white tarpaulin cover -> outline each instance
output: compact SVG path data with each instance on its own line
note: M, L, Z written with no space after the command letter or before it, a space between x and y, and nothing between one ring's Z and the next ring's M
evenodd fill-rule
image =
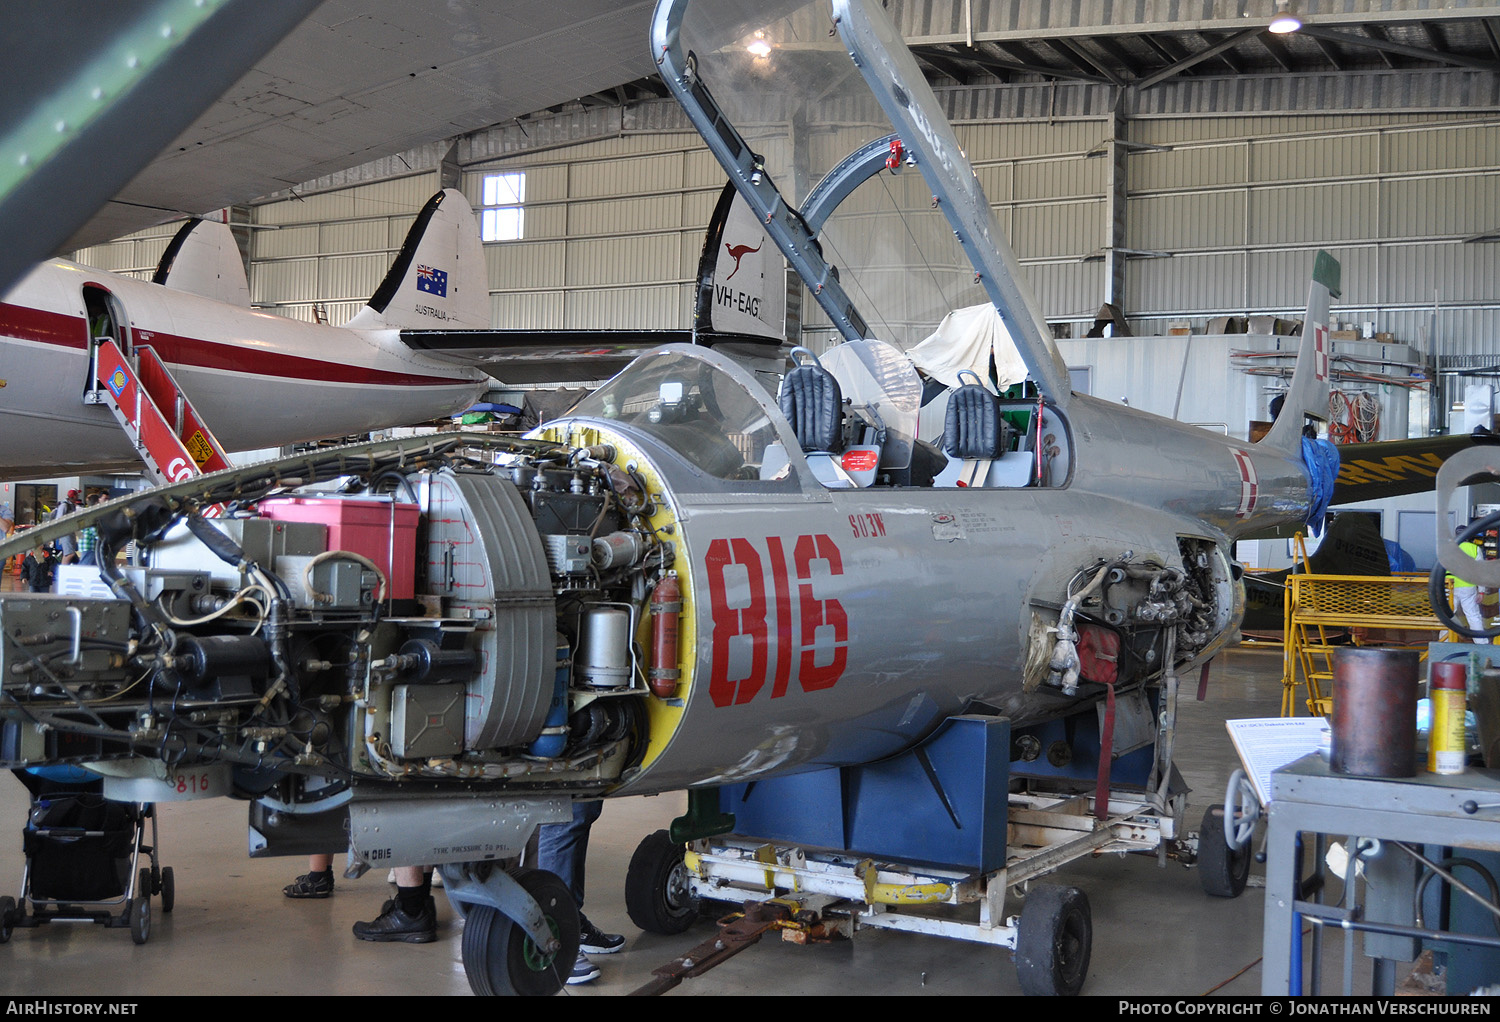
M989 391L998 393L989 372L992 356L999 387L1004 388L1024 380L1028 372L994 306L983 304L949 312L932 334L905 352L917 368L949 387L962 385L957 376L961 370L972 370Z

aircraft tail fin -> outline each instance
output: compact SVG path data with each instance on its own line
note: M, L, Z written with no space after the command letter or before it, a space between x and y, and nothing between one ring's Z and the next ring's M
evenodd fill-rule
M1339 262L1327 252L1320 250L1316 255L1297 362L1282 408L1272 427L1258 445L1294 453L1300 458L1302 428L1306 415L1323 421L1328 415L1329 383L1329 325L1331 298L1341 294L1341 268Z
M694 317L694 334L741 335L784 341L787 336L787 273L785 259L732 181L724 187L708 226L704 248L700 257Z
M153 282L179 291L246 308L251 305L245 266L238 244L227 224L218 220L194 219L183 224L164 252L153 275Z
M1308 557L1310 573L1367 576L1382 576L1391 574L1390 559L1375 516L1364 512L1344 512L1329 515L1328 526L1317 547Z
M467 329L488 328L491 324L487 269L476 218L468 200L455 189L444 189L429 199L417 217L387 275L367 304L346 325L352 328Z

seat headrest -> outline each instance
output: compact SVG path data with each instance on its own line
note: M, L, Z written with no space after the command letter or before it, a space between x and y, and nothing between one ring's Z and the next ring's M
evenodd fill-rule
M967 384L952 391L946 411L943 442L943 450L952 457L962 459L991 459L1002 453L1006 434L1006 425L1001 418L996 399L980 384Z
M810 452L837 452L842 446L842 393L836 378L817 364L803 364L792 368L783 379L779 398L781 410L791 424L802 450Z

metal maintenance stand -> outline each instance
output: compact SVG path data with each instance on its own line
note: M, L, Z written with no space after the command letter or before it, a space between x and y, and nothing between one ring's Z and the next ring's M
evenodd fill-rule
M1099 728L1097 715L1091 712L1013 732L1007 718L982 715L955 716L918 749L879 763L784 776L718 789L714 810L727 814L739 831L680 843L661 830L640 843L627 873L626 898L632 921L650 933L683 933L696 919L700 902L744 905L744 918L728 917L720 933L662 968L640 993L661 993L749 946L773 928L795 943L853 934L863 928L883 928L988 944L1012 950L1023 993L1078 994L1087 976L1093 926L1087 896L1077 888L1032 883L1070 862L1104 853L1142 853L1189 862L1203 858L1204 840L1182 832L1187 789L1172 766L1167 785L1153 783L1158 747L1147 730L1145 744L1111 761L1103 798L1098 790ZM1226 850L1222 819L1216 816L1207 841L1217 841L1221 897L1241 893L1250 856L1235 857Z
M1423 772L1411 779L1366 778L1335 774L1319 756L1311 754L1273 773L1268 817L1266 903L1264 919L1262 995L1278 996L1320 993L1318 971L1323 931L1330 928L1344 930L1344 994L1353 994L1353 932L1362 932L1365 955L1374 959L1373 994L1386 997L1394 991L1396 963L1414 961L1425 939L1500 950L1500 930L1488 924L1474 934L1438 929L1433 922L1446 917L1439 906L1418 916L1418 904L1434 905L1433 891L1454 880L1465 892L1452 894L1454 899L1474 898L1491 924L1500 911L1494 889L1471 867L1450 867L1426 852L1423 846L1500 851L1500 771L1474 769L1451 778ZM1344 895L1337 905L1322 901L1328 836L1346 839L1350 857L1363 865L1364 885L1355 880L1356 861L1349 861ZM1310 983L1304 984L1302 931L1309 922L1314 926Z

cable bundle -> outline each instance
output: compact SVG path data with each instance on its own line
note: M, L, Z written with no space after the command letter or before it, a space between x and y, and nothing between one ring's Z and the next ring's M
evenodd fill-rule
M1369 392L1357 392L1351 396L1337 390L1331 390L1329 398L1329 438L1334 444L1366 443L1376 441L1379 432L1380 414L1379 399Z

